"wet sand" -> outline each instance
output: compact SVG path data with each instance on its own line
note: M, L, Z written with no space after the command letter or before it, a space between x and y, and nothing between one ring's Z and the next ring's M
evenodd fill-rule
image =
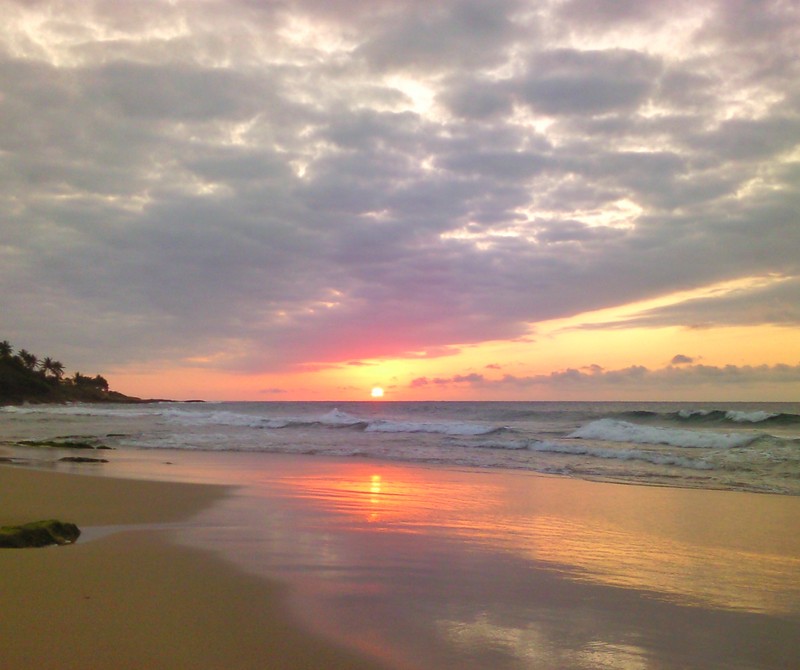
M185 668L231 669L296 668L375 668L373 664L316 637L293 622L287 612L283 587L245 574L208 552L171 543L168 530L133 530L63 547L0 550L2 593L0 604L0 666L11 668L117 670L131 668L178 670ZM0 468L0 526L54 517L86 526L117 524L154 524L180 521L227 496L226 487L114 479L35 471L2 464Z
M0 648L9 667L64 668L367 668L373 658L400 670L659 668L727 668L752 669L800 667L800 497L608 484L501 471L444 468L361 460L228 452L120 451L109 453L111 464L75 467L41 461L40 467L104 474L96 478L0 466L0 525L54 516L83 525L139 524L141 528L62 548L0 551L0 573L9 587L0 610ZM341 650L322 640L337 640L362 654Z
M197 476L204 471L241 481L242 487L205 516L207 524L190 540L205 548L214 548L253 574L280 574L292 587L292 605L317 629L406 670L502 670L730 668L760 670L800 666L800 497L612 484L497 470L459 469L352 459L329 459L241 453L185 455ZM241 527L254 528L252 536L242 538ZM182 454L172 454L179 468Z

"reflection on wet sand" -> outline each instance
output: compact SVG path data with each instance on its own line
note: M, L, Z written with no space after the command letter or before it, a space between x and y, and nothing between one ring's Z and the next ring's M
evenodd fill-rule
M629 644L618 644L595 640L577 648L556 644L547 629L534 622L518 628L495 624L484 614L469 622L454 620L439 621L439 630L451 643L465 650L477 650L496 649L498 653L518 659L528 667L587 668L613 668L617 670L645 670L650 667L644 648Z
M419 468L346 464L339 468L282 478L279 484L292 488L295 496L347 517L355 528L372 531L427 532L434 528L465 541L487 543L549 565L570 578L635 589L678 602L774 614L800 613L800 544L796 537L777 539L769 536L770 529L780 530L780 518L798 526L790 508L800 509L797 499L773 496L606 485L576 482L577 488L585 488L586 500L564 499L560 482L541 477L443 474ZM723 498L727 504L736 503L723 518L713 504Z
M794 643L800 633L800 498L602 484L497 471L457 470L350 460L303 459L241 454L172 454L176 468L198 480L241 484L237 493L199 519L183 538L218 551L250 572L283 576L291 583L294 611L318 630L402 669L556 669L716 667L775 668L800 667L800 652Z

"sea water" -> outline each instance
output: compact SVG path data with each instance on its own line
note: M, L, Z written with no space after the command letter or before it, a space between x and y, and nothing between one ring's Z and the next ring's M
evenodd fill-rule
M800 495L800 403L708 403L468 402L271 402L163 403L136 405L37 405L1 408L2 429L0 439L29 438L32 424L44 438L61 437L47 432L47 426L67 434L97 438L107 446L123 449L170 449L263 452L363 458L463 467L514 469L584 479L699 488L740 490Z

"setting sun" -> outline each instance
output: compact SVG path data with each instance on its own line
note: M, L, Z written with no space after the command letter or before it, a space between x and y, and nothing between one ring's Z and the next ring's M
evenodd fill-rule
M384 395L384 390L382 387L376 386L371 389L371 397L376 398L382 398Z

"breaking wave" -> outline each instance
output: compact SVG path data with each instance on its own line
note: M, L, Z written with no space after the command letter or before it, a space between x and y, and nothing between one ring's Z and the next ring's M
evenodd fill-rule
M658 465L668 465L694 469L708 470L713 468L712 464L699 459L693 459L670 454L657 453L639 449L620 449L600 448L545 442L531 443L528 448L533 451L540 452L587 456L592 458L613 459L628 461L634 460L647 462Z
M762 435L695 431L642 425L611 419L600 419L580 428L569 435L570 438L600 440L604 441L643 444L666 445L684 448L705 448L726 449L746 446L759 439Z
M268 429L282 429L296 427L339 427L359 429L370 433L425 433L458 436L480 436L503 431L504 428L491 425L457 421L427 422L400 421L383 419L366 420L337 409L321 415L305 417L266 418L255 415L225 411L202 412L179 410L169 410L163 413L163 417L176 422L191 425L206 425L237 426Z
M769 412L761 410L750 411L728 410L680 410L672 416L681 421L691 422L749 424L778 424L783 425L800 424L800 416L795 414L776 412Z

